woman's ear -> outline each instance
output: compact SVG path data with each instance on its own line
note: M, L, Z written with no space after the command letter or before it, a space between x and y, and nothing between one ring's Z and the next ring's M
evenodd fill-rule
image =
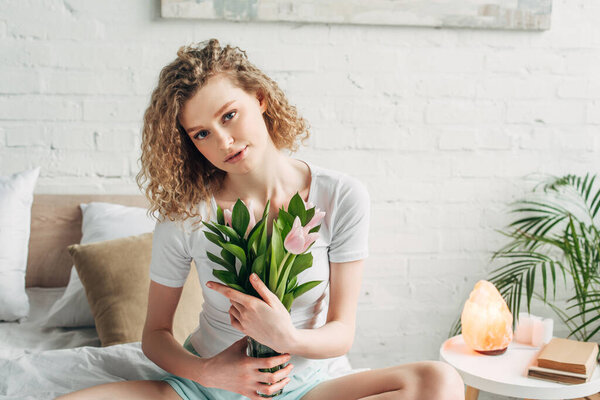
M265 97L262 91L262 90L259 89L256 94L257 100L259 101L259 105L262 113L266 112L267 106Z

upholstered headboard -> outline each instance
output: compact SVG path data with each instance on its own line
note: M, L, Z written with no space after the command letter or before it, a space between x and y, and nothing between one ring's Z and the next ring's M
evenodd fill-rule
M115 203L130 206L147 207L148 203L146 198L141 195L34 195L32 214L28 261L26 276L26 287L40 286L45 287L61 287L67 285L71 268L73 263L67 251L67 246L72 244L79 243L82 236L81 228L82 216L79 204L93 201Z

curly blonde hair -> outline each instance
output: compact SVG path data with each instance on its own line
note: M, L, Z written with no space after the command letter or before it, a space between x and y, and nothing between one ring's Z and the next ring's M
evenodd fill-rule
M185 104L214 75L223 74L230 78L233 84L249 93L256 93L266 101L266 110L263 115L269 134L276 148L296 151L299 139L303 142L309 136L308 125L275 82L249 61L244 50L226 45L223 49L215 38L208 41L181 47L177 53L177 58L160 71L158 84L152 94L149 105L144 114L141 149L141 169L136 178L138 184L150 202L149 212L175 221L200 216L198 206L201 200L207 201L223 183L226 173L213 166L197 149L180 123L179 118Z

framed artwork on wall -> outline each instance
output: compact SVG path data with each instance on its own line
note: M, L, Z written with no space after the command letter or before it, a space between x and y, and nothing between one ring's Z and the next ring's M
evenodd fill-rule
M165 18L190 18L216 20L245 21L284 21L306 23L330 23L380 25L427 26L442 28L475 28L529 30L549 30L552 5L552 0L441 0L433 1L411 0L231 0L161 0L161 16Z

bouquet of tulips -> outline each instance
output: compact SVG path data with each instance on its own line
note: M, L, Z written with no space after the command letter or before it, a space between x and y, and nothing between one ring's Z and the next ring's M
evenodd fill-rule
M280 208L277 218L273 219L271 236L267 229L270 202L267 202L260 221L256 223L251 204L247 206L239 198L231 210L217 207L217 223L203 222L207 229L204 233L207 239L221 248L220 256L207 251L208 259L226 269L213 269L213 275L231 288L261 298L249 280L252 273L256 273L270 290L276 295L289 312L295 299L316 286L323 281L311 281L298 285L297 278L301 272L312 266L314 256L308 251L319 235L320 223L325 214L312 205L306 205L297 192L289 202L288 209ZM247 355L255 357L271 357L280 354L248 336ZM287 363L271 368L259 370L263 372L272 372L285 367ZM262 397L273 397L282 393L282 389L272 395L258 394Z
M267 202L261 218L257 223L252 211L239 198L231 210L223 210L217 206L217 222L202 222L209 229L203 232L207 239L221 248L220 256L207 251L208 259L226 269L213 269L213 275L227 285L242 292L259 297L249 280L251 274L256 273L266 285L279 299L289 312L295 299L318 285L322 281L311 281L298 285L297 276L303 271L312 266L313 259L312 254L308 251L319 235L320 223L326 213L309 204L308 208L297 192L291 199L287 211L282 207L273 222L271 235L266 234L270 202Z

